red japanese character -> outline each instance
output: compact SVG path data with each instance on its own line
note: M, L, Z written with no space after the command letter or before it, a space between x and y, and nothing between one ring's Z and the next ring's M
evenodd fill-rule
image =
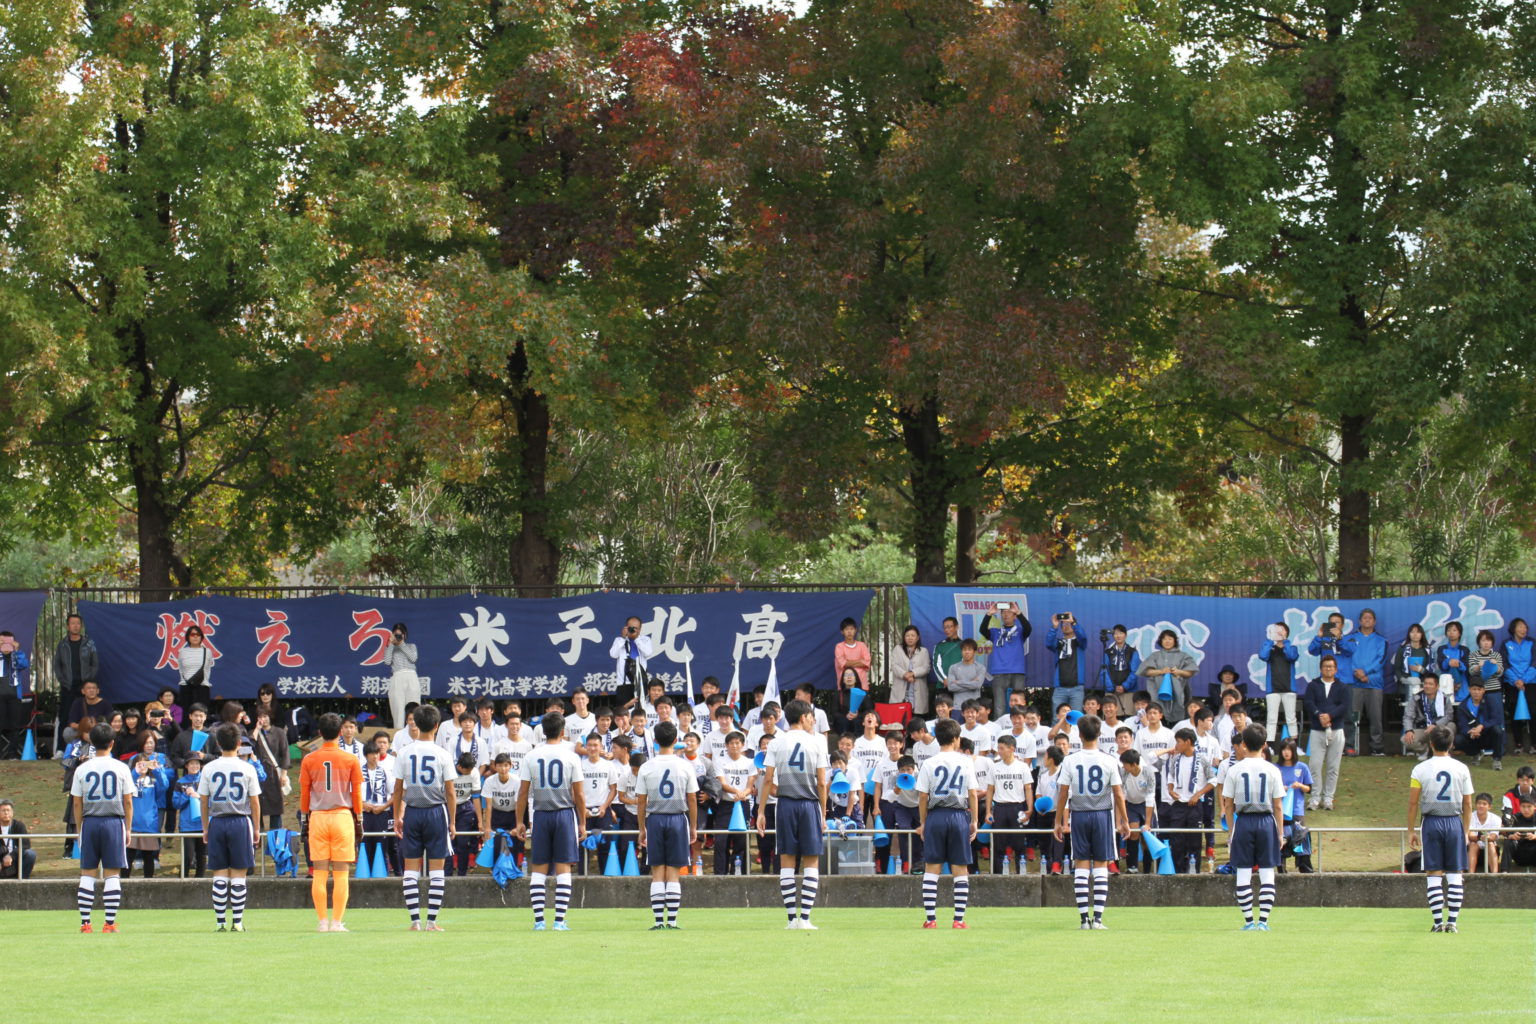
M392 630L382 627L383 615L376 608L353 612L352 616L358 628L349 635L348 641L352 651L358 651L368 640L377 640L378 648L360 664L365 665L376 665L385 663L388 649L393 639Z
M275 655L280 666L287 668L301 667L306 663L303 655L293 653L286 638L291 634L291 629L287 622L287 613L268 609L266 613L269 618L269 625L255 629L256 639L263 645L256 657L256 666L264 668Z
M179 666L178 653L184 643L186 630L195 625L202 631L204 638L203 646L208 652L210 663L223 656L212 641L220 620L217 615L195 610L191 613L182 612L179 619L168 613L159 614L160 623L156 628L156 636L162 640L162 650L154 669Z

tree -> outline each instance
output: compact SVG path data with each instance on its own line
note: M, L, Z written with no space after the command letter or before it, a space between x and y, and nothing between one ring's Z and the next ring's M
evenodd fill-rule
M1400 479L1418 432L1447 396L1465 395L1487 411L1482 424L1529 416L1530 402L1519 372L1531 353L1529 256L1536 226L1529 56L1530 12L1498 0L1301 0L1277 6L1238 0L1208 0L1189 5L1188 63L1199 98L1180 165L1208 186L1204 211L1216 228L1210 274L1181 283L1229 305L1223 335L1198 368L1220 383L1207 394L1221 413L1335 472L1338 523L1336 573L1345 584L1373 578L1372 541L1382 498ZM1304 426L1316 416L1329 424L1333 444L1316 444Z

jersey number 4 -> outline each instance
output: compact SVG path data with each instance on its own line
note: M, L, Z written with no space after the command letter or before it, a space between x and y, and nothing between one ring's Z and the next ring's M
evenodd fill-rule
M958 768L951 770L945 766L939 765L934 768L933 773L937 781L933 793L934 797L949 794L959 795L963 793L964 780L964 772Z

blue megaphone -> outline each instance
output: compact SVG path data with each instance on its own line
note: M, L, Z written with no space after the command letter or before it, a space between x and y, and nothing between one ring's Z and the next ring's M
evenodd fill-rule
M843 771L839 770L833 773L829 788L832 795L840 796L844 796L851 792L852 785Z
M1172 673L1165 673L1162 678L1162 682L1159 689L1159 699L1164 700L1171 700L1173 697Z
M1066 714L1066 722L1070 725L1075 725L1080 721L1083 716L1082 711L1072 710Z
M1053 798L1047 795L1042 795L1037 797L1034 803L1034 808L1037 813L1044 814L1051 813L1054 809L1055 804Z
M766 751L759 750L754 756L753 761L754 768L760 771L764 769L766 762Z
M916 777L909 773L901 773L896 776L896 785L899 790L907 791L914 790L916 783Z
M1513 714L1513 720L1517 722L1524 721L1529 721L1531 717L1524 689L1517 691L1517 696Z
M1142 835L1143 845L1150 856L1155 859L1160 858L1170 851L1166 842L1162 840L1153 832L1143 830Z
M867 695L867 690L856 688L852 688L849 692L849 713L853 715L858 715L861 706Z

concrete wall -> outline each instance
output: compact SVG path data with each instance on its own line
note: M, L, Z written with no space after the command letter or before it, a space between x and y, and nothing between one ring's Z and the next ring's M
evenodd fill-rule
M1424 881L1421 875L1341 873L1280 876L1277 901L1284 906L1416 908L1424 906ZM1231 906L1234 898L1231 876L1116 877L1111 883L1111 906ZM1071 877L974 876L971 892L972 906L1071 908L1074 904ZM818 906L915 908L921 905L919 878L822 876ZM776 877L706 877L684 879L686 906L697 907L782 910ZM129 879L124 882L125 909L206 909L209 905L209 880ZM1468 906L1519 909L1536 908L1536 874L1468 875L1465 898ZM75 908L74 880L0 881L0 910L65 910ZM648 879L595 877L576 880L573 906L590 908L643 908L648 906ZM523 908L528 906L526 880L517 881L503 893L487 876L449 879L447 902L454 907ZM310 907L310 888L306 879L252 879L249 906L256 909L297 909ZM369 908L402 907L399 879L353 881L350 906ZM948 902L949 882L941 882L941 902Z

